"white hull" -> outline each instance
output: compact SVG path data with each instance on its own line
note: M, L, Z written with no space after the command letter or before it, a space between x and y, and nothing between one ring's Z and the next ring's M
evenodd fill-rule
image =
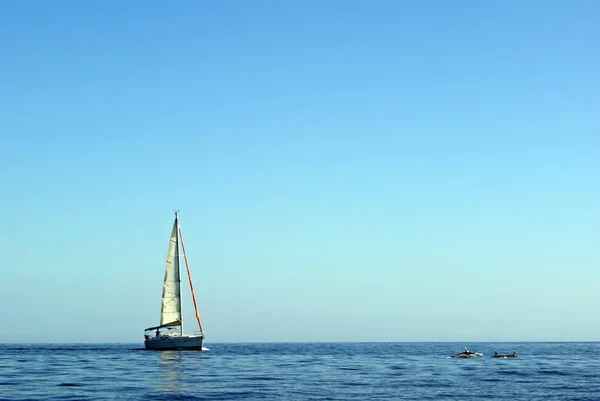
M145 340L144 344L147 349L162 350L191 349L195 349L202 350L204 336L192 336L184 335L182 336L165 336L155 337Z

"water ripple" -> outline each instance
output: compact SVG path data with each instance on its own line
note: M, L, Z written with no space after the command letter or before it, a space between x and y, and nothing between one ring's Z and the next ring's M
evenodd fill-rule
M338 400L387 400L488 399L513 401L536 399L552 400L597 399L591 395L600 394L600 376L598 372L600 343L491 343L465 344L489 356L497 349L514 349L520 357L511 360L497 360L487 357L470 360L451 359L446 356L462 349L464 344L442 343L396 343L254 344L211 344L209 352L145 352L130 344L91 344L0 345L0 400L134 400L157 399L188 400Z

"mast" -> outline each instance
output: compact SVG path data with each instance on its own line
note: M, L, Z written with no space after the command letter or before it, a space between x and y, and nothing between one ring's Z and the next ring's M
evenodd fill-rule
M180 266L179 243L179 236L176 236L175 253L175 259L176 267L178 274L178 283L180 300L179 301L179 313L180 319L181 335L184 335L183 320L182 305L183 303L181 299L181 271ZM180 232L179 226L178 215L178 210L175 210L175 223L178 231Z
M203 335L203 329L198 311L196 299L193 285L187 257L185 250L184 243L180 227L178 226L178 231L184 256L185 263L190 285L191 292L196 316L200 331Z

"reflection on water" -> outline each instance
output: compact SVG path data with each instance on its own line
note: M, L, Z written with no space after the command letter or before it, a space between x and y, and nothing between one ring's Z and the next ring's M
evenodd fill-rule
M159 381L158 386L164 391L180 393L181 389L181 384L182 368L181 363L182 355L180 351L175 350L171 351L162 351L158 352L160 360L160 375L162 380Z

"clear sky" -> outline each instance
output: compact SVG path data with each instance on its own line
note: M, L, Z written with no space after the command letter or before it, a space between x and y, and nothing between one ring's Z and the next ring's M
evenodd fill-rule
M178 209L208 342L247 341L489 341L600 340L600 1L276 1L34 1L3 1L0 5L0 248L0 342L141 342L143 329L158 323L162 280L174 208ZM187 326L193 325L193 315L186 312Z

